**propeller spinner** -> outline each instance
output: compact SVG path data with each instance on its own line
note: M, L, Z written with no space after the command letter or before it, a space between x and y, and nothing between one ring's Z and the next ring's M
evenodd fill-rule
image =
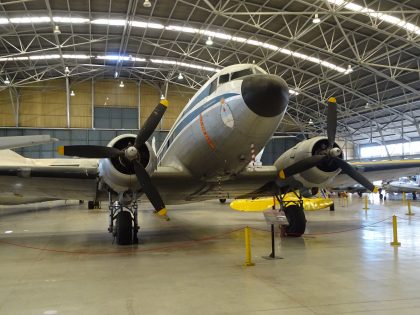
M157 189L153 184L149 175L144 167L140 162L139 152L141 147L152 134L165 112L169 103L166 99L160 101L139 131L136 138L134 145L128 147L122 150L113 147L86 145L62 146L58 148L58 153L69 156L75 156L87 158L112 158L119 157L125 159L128 164L132 164L138 181L147 197L152 204L157 214L169 220L167 216L167 211L164 203Z
M303 159L289 166L284 169L280 170L279 175L280 179L285 179L293 175L306 171L313 167L321 165L323 163L331 163L342 169L342 173L345 173L370 191L377 192L377 188L371 182L348 163L340 158L341 153L341 149L334 146L336 133L337 119L337 107L335 98L332 97L328 99L327 126L328 147L319 154L310 156L310 157Z

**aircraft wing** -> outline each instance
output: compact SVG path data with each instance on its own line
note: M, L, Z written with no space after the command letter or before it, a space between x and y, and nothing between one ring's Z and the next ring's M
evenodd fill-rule
M382 180L388 181L397 179L404 176L409 176L413 175L420 174L420 160L392 160L390 161L381 161L359 162L355 162L349 163L354 167L371 181ZM339 174L334 180L332 186L335 187L347 185L349 186L357 184L354 180L344 174Z
M31 136L18 136L4 137L0 137L0 150L5 149L10 149L30 146L43 144L58 141L56 138L52 138L48 135L33 135Z
M97 161L85 159L52 159L34 160L25 158L14 152L9 150L0 150L0 204L19 204L58 199L94 200L96 192L98 173Z

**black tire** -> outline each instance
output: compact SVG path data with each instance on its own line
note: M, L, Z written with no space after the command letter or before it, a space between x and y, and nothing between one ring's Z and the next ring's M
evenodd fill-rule
M363 194L362 192L357 192L357 193L360 198L364 195Z
M380 200L383 200L384 197L382 193L380 193L379 196Z
M116 236L116 241L118 245L129 245L133 244L133 229L131 213L127 211L122 211L117 215L116 220L115 230Z
M330 211L335 211L335 204L334 203L329 207Z
M88 201L88 209L90 210L94 209L94 203L95 205L94 201Z
M226 202L226 199L224 198L220 199L219 198L219 202L223 204Z
M285 231L286 236L291 237L299 237L303 234L304 234L306 227L306 218L304 213L303 208L297 205L290 205L284 209L285 214L289 224L290 225L286 226Z
M412 193L413 200L417 200L417 196L415 192Z

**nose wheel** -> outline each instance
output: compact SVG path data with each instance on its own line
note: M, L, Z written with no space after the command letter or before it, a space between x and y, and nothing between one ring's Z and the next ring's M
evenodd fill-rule
M112 202L111 194L110 193L109 204L109 225L108 230L114 237L118 245L127 245L138 244L138 233L139 229L138 220L138 207L137 202L133 202L130 206L123 206L119 201Z

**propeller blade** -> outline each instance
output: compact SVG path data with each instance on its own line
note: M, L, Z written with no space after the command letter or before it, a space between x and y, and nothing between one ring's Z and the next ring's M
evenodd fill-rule
M69 156L74 156L86 158L112 158L125 154L118 149L111 147L104 146L86 145L71 145L69 146L59 146L57 150L59 154Z
M166 99L160 101L160 102L155 108L146 121L143 126L140 130L136 138L135 145L136 148L139 149L141 145L145 143L152 134L165 112L169 103Z
M327 120L327 135L330 149L334 146L336 132L337 122L337 107L336 100L333 96L328 99Z
M142 164L137 161L133 161L134 168L138 181L142 187L147 197L152 204L155 209L155 212L159 215L169 220L170 219L166 216L167 212L165 205L157 189L153 184L149 175L145 169Z
M374 186L368 179L355 169L355 168L345 161L339 158L334 158L334 162L342 169L342 172L346 174L363 186L367 189L373 192L377 192L377 187Z
M329 157L325 155L313 155L313 156L303 159L289 166L282 170L280 170L279 175L280 179L286 179L286 178L296 174L299 173L303 172L317 165L324 160L328 159Z

